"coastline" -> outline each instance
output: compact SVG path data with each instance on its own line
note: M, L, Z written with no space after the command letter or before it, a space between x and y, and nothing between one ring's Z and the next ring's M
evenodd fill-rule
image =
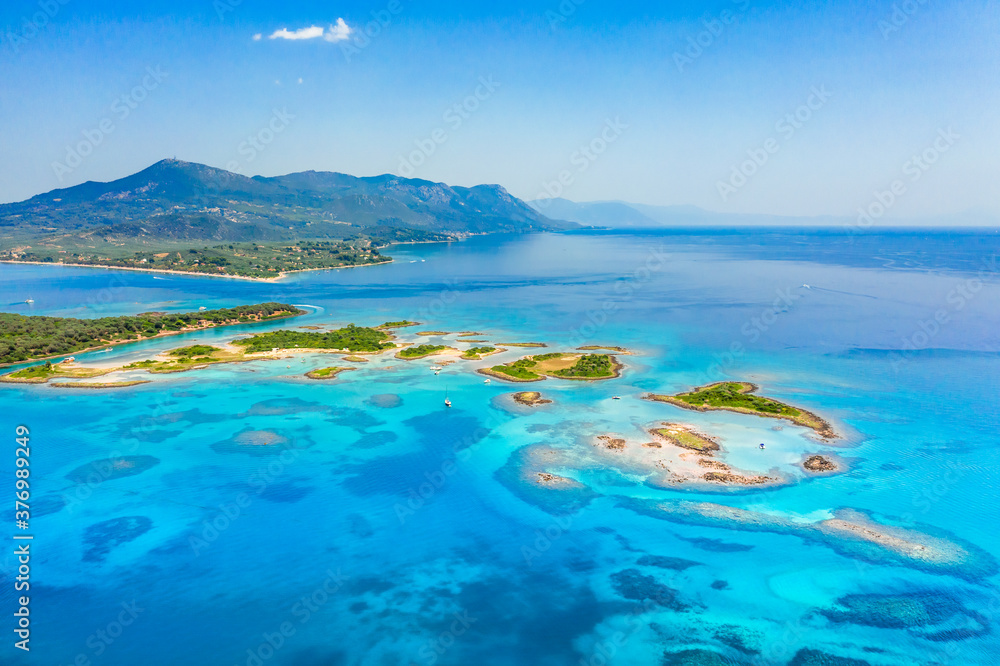
M252 322L238 322L226 324L159 333L156 335L132 340L112 341L96 346L74 350L63 353L42 357L38 357L12 363L0 363L0 369L55 359L91 352L110 347L125 345L178 335L232 326L263 323L261 320ZM303 316L306 312L291 314L273 318L266 321L278 321ZM15 380L1 380L0 381L17 381Z
M21 261L6 259L0 259L0 264L28 265L74 267L110 270L117 270L166 274L194 277L205 277L229 279L268 283L275 283L293 274L318 271L371 267L395 263L394 259L374 263L281 271L274 277L267 278L199 272L149 268L114 266L95 264L84 264L56 262Z

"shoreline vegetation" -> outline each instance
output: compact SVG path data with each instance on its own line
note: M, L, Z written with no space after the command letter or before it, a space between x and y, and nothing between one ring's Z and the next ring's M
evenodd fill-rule
M116 372L143 371L149 374L170 374L205 368L212 365L284 358L290 353L347 353L352 362L367 362L360 354L375 355L398 347L390 334L376 329L359 327L352 324L344 328L327 332L309 332L282 330L253 335L235 340L223 347L199 344L166 351L153 358L134 362L118 367L84 367L69 359L55 365L50 361L28 367L0 376L0 383L45 384L51 380L74 379L90 379ZM332 378L335 374L355 368L326 368L316 372L314 379ZM125 382L109 382L108 385L121 386L132 380ZM70 387L68 382L53 384L60 387Z
M625 348L618 346L589 345L587 346L582 346L577 348L578 351L600 351L613 352L620 355L632 355L631 351Z
M785 419L797 425L812 429L824 439L829 440L838 438L831 425L819 416L808 411L763 396L755 395L759 388L756 384L746 382L719 382L696 388L689 392L675 395L646 394L643 399L655 402L664 402L685 409L697 411L712 411L723 410L769 418Z
M392 330L418 326L422 325L418 322L404 320L402 321L387 322L374 328L380 330Z
M356 370L356 368L348 367L329 367L311 371L306 373L305 376L310 379L317 380L328 380L337 378L341 373Z
M508 351L507 349L488 346L483 347L476 347L465 350L460 357L465 360L470 360L477 361L498 354Z
M49 386L56 388L91 389L91 390L102 389L126 388L151 383L151 380L128 380L130 381L107 382L99 382L95 383L87 382L50 382Z
M325 332L279 330L234 340L231 344L244 348L247 355L269 351L308 349L340 351L346 353L378 353L397 347L391 340L393 335L382 330L349 324L346 328Z
M442 345L412 345L400 349L395 355L396 359L411 361L458 351L457 349Z
M619 378L623 367L614 356L605 354L575 354L558 352L525 357L513 362L488 368L478 369L479 373L510 382L531 382L542 381L549 378L564 379L579 381L596 381Z
M150 312L138 315L92 319L79 319L0 313L0 368L25 362L41 361L100 349L113 345L119 345L226 326L268 322L304 315L306 311L287 304L274 302L226 309L181 313Z
M11 250L0 258L1 263L127 270L192 276L206 276L266 282L274 282L295 273L320 270L330 270L387 264L393 262L393 258L379 254L379 247L369 241L306 241L279 243L273 242L243 242L185 249L164 248L138 251L131 255L118 257L59 254L38 255L30 252L17 253Z

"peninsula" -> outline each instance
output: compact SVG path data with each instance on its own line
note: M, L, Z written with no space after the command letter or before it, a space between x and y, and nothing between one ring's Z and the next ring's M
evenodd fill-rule
M291 305L273 302L232 308L183 313L152 312L131 316L80 319L0 313L0 367L23 362L49 359L74 353L98 349L113 344L120 344L225 326L266 322L302 315L307 313Z

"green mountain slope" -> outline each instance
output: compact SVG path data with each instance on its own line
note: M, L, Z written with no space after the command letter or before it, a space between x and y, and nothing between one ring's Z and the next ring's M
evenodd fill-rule
M387 175L365 178L333 173L311 171L270 178L248 177L204 165L165 159L140 172L109 183L88 182L71 188L54 190L23 202L0 205L0 248L7 249L22 242L42 239L65 245L148 247L197 240L224 242L354 238L364 236L390 240L420 240L477 233L538 231L566 228L568 223L552 221L495 184L467 188Z

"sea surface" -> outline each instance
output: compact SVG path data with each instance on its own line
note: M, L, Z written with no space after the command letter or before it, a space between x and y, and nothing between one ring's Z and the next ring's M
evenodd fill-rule
M619 345L634 351L620 380L593 384L551 380L534 386L555 403L534 409L514 406L508 395L523 388L485 379L471 370L529 352L516 349L485 364L459 361L435 375L433 359L404 363L386 355L326 383L304 379L305 371L344 363L320 356L236 364L153 378L151 384L109 392L0 384L0 433L8 438L0 463L0 540L0 664L155 666L473 665L836 664L989 666L1000 663L1000 501L1000 235L983 231L784 230L605 232L478 237L461 243L395 246L393 265L299 274L271 283L80 268L0 265L0 302L4 311L70 317L95 317L279 301L304 306L311 314L287 323L209 331L78 355L80 362L121 363L194 342L215 343L263 328L415 320L426 330L482 332L489 342L541 342L558 351L586 345ZM608 469L553 470L583 484L564 495L525 479L526 452L547 446L583 456L603 432L641 439L644 429L666 421L688 422L721 438L726 462L745 471L791 470L808 453L834 454L848 467L844 474L809 477L800 470L782 487L733 492L654 488L640 475ZM712 502L809 525L847 509L960 544L975 560L947 571L868 555L862 548L744 525L721 527L666 520L640 508L658 501ZM764 394L807 408L829 420L845 438L831 446L794 425L726 412L698 413L640 400L648 392L669 393L728 378L755 382ZM31 431L31 653L15 650L14 441L18 424Z

